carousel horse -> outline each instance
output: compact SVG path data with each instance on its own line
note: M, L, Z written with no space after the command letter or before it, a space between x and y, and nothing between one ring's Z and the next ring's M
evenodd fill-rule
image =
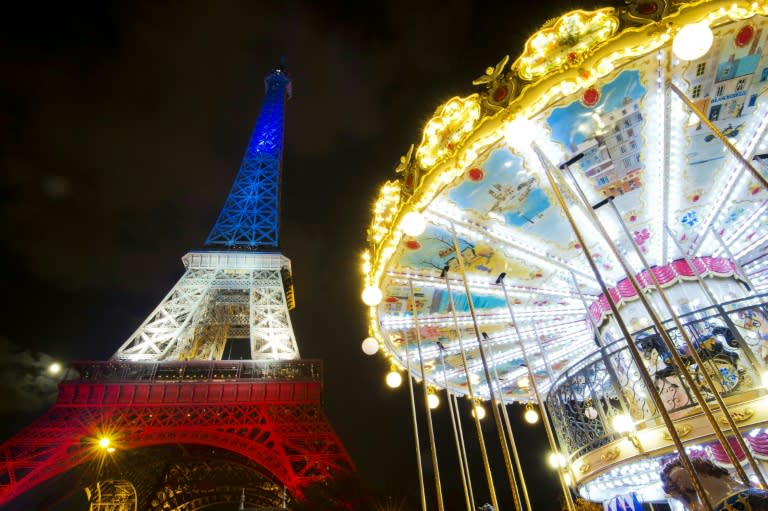
M741 377L738 364L739 354L730 348L738 346L731 330L725 327L717 326L710 328L708 332L693 339L692 344L704 366L699 368L687 347L677 348L678 354L686 366L700 383L704 383L700 370L706 370L716 387L717 392L728 392L735 389L740 382ZM674 376L678 376L678 370L673 361L672 355L658 333L639 335L635 340L638 347L643 353L646 359L651 359L654 351L665 365L655 372L656 379L665 381ZM719 338L724 339L724 343Z

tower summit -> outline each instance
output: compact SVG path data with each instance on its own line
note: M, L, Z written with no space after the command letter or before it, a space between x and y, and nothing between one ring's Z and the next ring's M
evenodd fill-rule
M322 366L319 360L301 360L288 312L294 307L290 260L279 252L279 209L285 103L291 93L291 82L281 66L266 75L266 95L234 184L202 250L189 251L182 259L186 270L177 283L108 362L74 362L60 386L58 400L46 414L0 446L0 508L32 510L45 491L31 492L35 487L46 488L70 472L97 489L99 481L136 488L138 508L196 510L222 502L267 508L285 506L285 492L298 499L309 485L355 469L322 410ZM120 463L104 463L105 457L120 456ZM89 466L101 467L96 475L86 471ZM119 467L119 473L110 473L110 467ZM102 493L87 491L88 497Z
M259 116L247 147L238 173L222 210L205 243L206 247L218 247L242 249L277 250L279 243L280 195L285 101L291 97L291 82L281 65L265 77L265 96Z

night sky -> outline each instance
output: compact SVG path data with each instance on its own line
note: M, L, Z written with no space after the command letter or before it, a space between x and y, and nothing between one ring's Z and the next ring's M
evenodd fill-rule
M397 496L418 494L418 484L407 388L391 391L384 385L385 357L363 355L359 344L367 334L359 267L372 205L380 185L394 177L395 166L438 106L453 96L476 92L471 82L508 53L514 61L527 38L547 20L576 7L593 8L596 2L407 2L367 3L274 2L270 8L255 2L154 2L18 4L0 20L0 256L4 302L0 333L0 438L6 438L47 408L55 398L55 383L42 372L50 360L107 360L183 275L182 254L201 247L230 188L264 95L263 77L284 55L294 94L286 112L281 239L282 252L292 260L298 304L291 317L302 357L324 360L325 410L365 481L373 490ZM558 484L543 462L547 450L542 430L515 424L536 510L555 509L559 500ZM464 508L445 402L434 417L447 509ZM494 453L497 492L504 503L510 493L499 456ZM472 473L479 505L486 487L476 448L469 446L477 464ZM484 421L489 449L500 451L491 415ZM429 469L428 442L422 435L422 456ZM435 495L431 472L426 472L427 494ZM468 418L463 427L471 445L474 433ZM517 423L522 410L509 407Z

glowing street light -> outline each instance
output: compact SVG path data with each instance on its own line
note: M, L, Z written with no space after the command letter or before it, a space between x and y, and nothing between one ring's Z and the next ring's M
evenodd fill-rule
M52 362L48 367L48 373L51 375L56 375L60 373L62 369L62 365L58 362Z

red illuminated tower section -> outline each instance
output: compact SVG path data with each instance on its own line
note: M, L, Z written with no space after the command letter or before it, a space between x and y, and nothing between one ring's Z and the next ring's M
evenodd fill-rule
M0 506L16 505L36 488L46 488L72 471L88 484L88 474L101 479L111 466L120 466L117 477L136 487L140 509L194 510L222 502L240 502L243 487L249 505L276 507L284 500L283 491L298 499L308 485L353 469L350 459L323 412L321 361L300 359L289 315L294 303L290 261L279 252L278 242L284 108L291 91L289 77L280 67L266 76L266 92L255 128L226 202L203 248L183 256L186 272L152 313L107 362L75 362L59 388L58 401L46 414L0 446Z

